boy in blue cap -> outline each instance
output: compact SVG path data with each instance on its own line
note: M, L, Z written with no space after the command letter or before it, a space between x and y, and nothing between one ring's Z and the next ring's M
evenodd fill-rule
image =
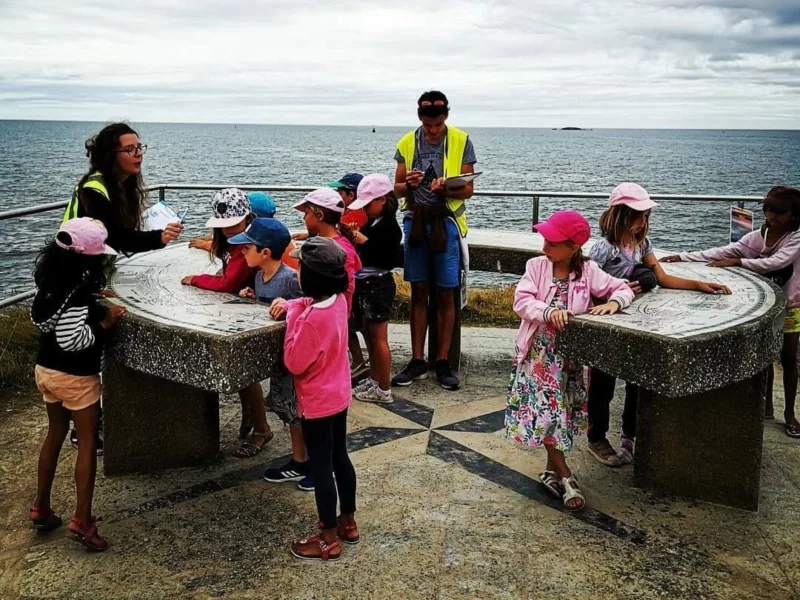
M249 287L241 291L239 295L270 303L277 298L290 299L300 297L301 295L296 271L288 267L282 260L282 256L291 241L291 235L287 227L281 222L272 218L256 218L244 232L229 239L228 243L232 245L244 245L243 254L248 266L257 270L253 289Z
M301 293L296 272L283 263L281 258L289 244L291 237L288 228L278 220L270 218L256 218L244 232L228 239L230 245L243 245L243 255L248 266L257 269L253 286L242 290L239 295L269 303L278 298L289 299L300 297ZM291 379L287 375L271 378L268 404L284 423L290 425L293 441L296 434L300 434L300 443L297 451L293 452L302 464L305 459L305 450L296 413L296 404L291 394L292 384L285 385L284 379ZM243 406L243 410L248 414L253 424L254 435L268 429L262 396L254 394L249 406ZM259 448L250 442L244 442L237 452L237 456L244 458L253 456L259 452Z

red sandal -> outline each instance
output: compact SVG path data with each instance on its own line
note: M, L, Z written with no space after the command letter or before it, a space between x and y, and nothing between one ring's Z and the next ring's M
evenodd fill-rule
M357 524L354 521L352 525L345 525L340 519L337 525L337 537L342 542L351 545L357 545L360 541L360 537Z
M74 535L76 540L80 543L88 550L94 552L104 552L108 547L108 542L98 534L97 524L101 521L100 517L93 517L88 529L83 527L78 517L73 517L70 522L68 528L70 532Z
M291 553L296 557L305 560L317 560L325 562L332 561L338 561L341 557L341 546L338 539L329 543L324 540L320 534L316 534L304 539L294 541L290 548Z
M57 515L54 512L51 508L46 511L42 511L39 506L33 505L30 510L29 515L33 528L39 531L46 532L52 531L60 527L63 523L62 519Z

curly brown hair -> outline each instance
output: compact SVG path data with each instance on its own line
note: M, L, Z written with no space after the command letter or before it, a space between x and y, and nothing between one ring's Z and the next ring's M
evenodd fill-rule
M92 174L99 171L108 190L112 204L115 208L112 218L115 226L126 229L139 229L141 225L141 214L146 205L147 191L141 173L120 180L116 168L120 137L127 134L139 135L128 123L119 122L108 125L97 134L85 142L86 154L90 161L90 169L79 181L79 195L83 202L83 186Z

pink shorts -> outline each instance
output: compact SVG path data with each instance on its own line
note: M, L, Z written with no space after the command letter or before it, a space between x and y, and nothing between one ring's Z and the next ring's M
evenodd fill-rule
M42 393L45 403L61 403L65 409L72 411L79 411L88 407L99 401L101 394L101 381L99 375L87 376L79 376L70 374L36 365L35 370L35 379L38 390Z

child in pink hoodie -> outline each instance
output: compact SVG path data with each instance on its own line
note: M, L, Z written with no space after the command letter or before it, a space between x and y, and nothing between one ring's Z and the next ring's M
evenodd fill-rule
M546 222L538 224L535 228L544 238L544 256L529 260L515 294L514 310L522 319L516 342L514 366L508 393L505 424L507 434L514 441L526 447L545 446L547 453L547 467L540 475L540 480L550 492L562 499L565 509L577 512L585 507L585 500L575 478L566 463L565 453L571 449L574 435L585 431L587 422L587 398L582 365L570 363L554 350L556 333L564 329L570 316L586 313L597 314L612 314L632 303L634 294L625 281L612 277L581 255L581 247L590 238L590 226L584 217L575 211L558 211ZM592 307L592 297L610 299L604 304Z
M288 301L278 299L272 309L285 310L287 326L284 344L284 361L287 369L294 377L299 416L315 486L315 494L321 533L292 543L291 551L294 556L308 560L338 560L341 556L340 542L355 544L360 540L355 518L356 474L347 452L347 414L351 401L350 372L347 354L348 332L348 307L345 295L348 285L345 251L333 239L317 236L306 241L300 249L291 254L299 259L299 276L301 288L306 297ZM337 494L341 512L337 519Z
M781 359L785 397L784 417L786 434L793 438L800 438L800 425L795 414L795 399L798 382L797 358L800 335L800 190L776 185L767 194L763 203L765 222L761 228L744 236L741 240L726 246L698 252L686 252L663 258L662 262L704 261L713 267L742 267L768 278L782 287L786 298L786 316L783 331L784 335ZM772 392L772 370L771 370L765 410L765 419L772 419L774 415Z

